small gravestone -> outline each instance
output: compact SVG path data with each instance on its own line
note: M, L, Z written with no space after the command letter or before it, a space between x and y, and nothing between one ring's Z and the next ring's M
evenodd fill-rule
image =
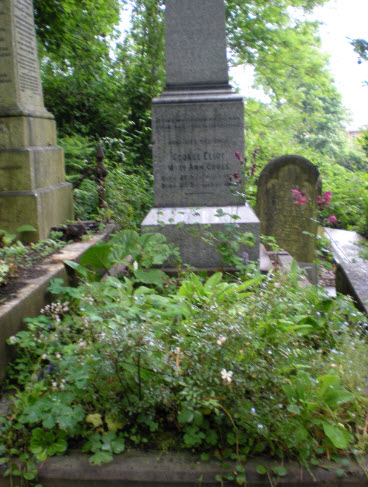
M317 271L314 263L316 247L316 237L318 226L316 219L316 200L321 191L321 183L319 171L309 160L299 156L285 155L272 160L262 171L259 178L258 187L256 212L261 222L261 235L274 237L279 247L288 252L298 263L301 267L307 269L307 274L311 282L315 283L317 279ZM304 205L297 205L292 193L295 188L305 192L307 201Z
M34 240L46 238L51 227L73 218L72 186L65 181L63 150L56 146L56 129L53 117L44 107L36 42L32 0L0 0L0 228L13 233L18 227L25 224L31 225L37 229L30 237Z
M142 223L142 230L153 229L165 234L168 239L179 247L184 263L201 268L214 268L221 265L221 258L212 246L202 238L210 231L224 231L226 224L234 221L230 215L237 215L238 232L253 232L256 242L253 247L241 248L240 253L247 252L251 260L259 260L259 221L250 207L239 201L239 197L231 192L228 179L240 169L240 164L234 153L244 151L244 109L242 97L229 86L226 53L225 18L224 0L171 0L166 3L166 88L160 96L153 100L152 117L154 180L154 207Z

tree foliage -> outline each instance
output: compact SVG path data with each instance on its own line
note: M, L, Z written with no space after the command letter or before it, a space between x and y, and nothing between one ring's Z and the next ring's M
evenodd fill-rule
M58 0L52 3L45 0L34 0L36 23L40 46L42 72L46 107L55 115L61 143L66 148L68 172L78 174L86 160L87 149L98 139L102 140L111 169L123 164L126 177L133 174L149 181L151 172L151 101L164 87L164 0ZM327 69L327 58L320 51L320 43L316 23L303 21L303 14L328 0L225 0L230 63L252 65L255 73L255 85L265 92L268 101L263 103L250 99L246 100L245 120L247 132L248 151L260 147L259 163L265 163L271 158L284 153L299 153L316 162L329 158L332 164L339 163L350 169L366 167L361 160L361 153L348 147L343 132L342 123L346 117L340 96ZM128 6L133 10L127 36L118 39L119 10ZM356 40L355 45L363 59L367 52L367 41ZM87 185L83 196L93 207L91 188ZM88 148L77 155L75 147ZM139 205L142 210L146 202Z

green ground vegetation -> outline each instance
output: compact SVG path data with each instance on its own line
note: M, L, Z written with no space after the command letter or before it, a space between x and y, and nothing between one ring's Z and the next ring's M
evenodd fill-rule
M10 464L7 473L34 482L37 474L36 464L53 455L59 455L77 447L88 453L93 466L111 461L114 455L131 448L183 450L200 453L204 460L213 456L224 462L235 461L238 465L237 473L231 476L244 486L243 464L251 457L262 455L279 459L297 459L303 465L317 465L325 458L358 458L367 451L367 319L356 310L348 298L331 299L319 286L300 287L297 268L293 267L291 273L277 272L262 277L250 266L231 276L218 272L210 277L185 272L172 280L158 269L150 270L152 264L160 265L171 251L161 234L147 234L141 237L131 230L116 235L109 244L100 244L83 257L82 264L72 264L85 281L76 288L64 287L59 279L49 286L56 299L39 317L26 320L28 329L7 340L15 348L16 356L9 369L8 389L12 402L11 413L0 419L1 438L0 463ZM119 278L109 277L103 281L94 270L123 260L129 254L133 256L129 272ZM21 468L13 461L20 458L24 463ZM285 468L280 468L279 476L285 474Z

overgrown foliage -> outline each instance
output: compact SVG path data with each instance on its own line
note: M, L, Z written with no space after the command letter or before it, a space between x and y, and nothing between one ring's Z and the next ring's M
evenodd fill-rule
M63 0L52 6L43 0L35 0L36 21L42 56L42 72L46 106L56 117L61 144L66 150L67 171L71 180L80 172L85 161L92 164L90 150L97 141L103 140L111 149L106 159L113 164L109 168L109 185L113 188L109 214L118 210L120 223L135 226L142 214L152 201L150 191L152 186L151 125L150 103L164 86L164 37L163 20L164 2L160 0L106 0L76 3L72 0ZM353 171L366 171L367 160L362 152L346 143L341 123L347 118L327 68L327 60L319 50L320 44L316 24L302 20L304 14L326 0L241 1L227 0L226 5L228 43L231 63L252 65L255 71L255 84L268 96L266 104L250 99L246 101L245 118L249 147L260 147L262 154L260 164L285 153L297 153L309 158L319 166L321 158L335 173L335 162ZM97 212L94 184L89 180L76 190L77 216L88 218ZM127 35L118 41L119 8L130 8L132 13ZM352 224L351 219L342 218L339 223L344 228ZM137 202L129 189L134 187L139 187ZM118 192L122 182L127 185L125 191ZM351 173L341 172L349 181ZM326 189L330 189L329 180L325 178ZM348 208L347 213L354 214L356 210Z
M49 290L63 299L46 307L40 317L27 320L28 329L9 339L19 352L10 369L10 386L17 390L12 399L12 413L0 421L3 444L0 451L3 463L17 457L26 462L24 477L32 479L37 473L31 462L42 462L49 456L60 454L77 445L90 454L91 464L98 465L112 460L113 455L133 447L188 450L238 462L238 484L245 484L241 466L249 457L265 453L279 459L296 458L304 465L311 463L318 464L325 456L353 452L357 454L366 452L367 364L366 320L346 298L331 299L318 287L299 287L296 268L291 274L279 273L266 277L243 275L229 281L219 272L207 279L193 274L183 274L179 280L171 281L162 274L163 280L142 280L148 266L162 262L167 256L167 247L161 236L147 235L143 238L125 232L117 236L111 246L104 245L85 258L85 263L100 268L103 261L111 263L121 260L128 251L134 255L131 272L120 280L112 276L101 282L86 271L85 276L94 277L77 288L63 287L60 280L54 281Z

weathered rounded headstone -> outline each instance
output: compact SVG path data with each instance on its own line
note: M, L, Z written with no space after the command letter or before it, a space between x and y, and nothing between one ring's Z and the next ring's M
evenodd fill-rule
M318 225L315 212L317 196L321 190L321 181L319 172L316 166L307 159L296 155L284 155L273 160L265 166L259 177L256 212L261 224L261 235L274 237L278 245L292 256L303 267L311 267L315 258L316 242L316 236ZM297 205L292 193L293 188L305 192L307 201L305 205Z

